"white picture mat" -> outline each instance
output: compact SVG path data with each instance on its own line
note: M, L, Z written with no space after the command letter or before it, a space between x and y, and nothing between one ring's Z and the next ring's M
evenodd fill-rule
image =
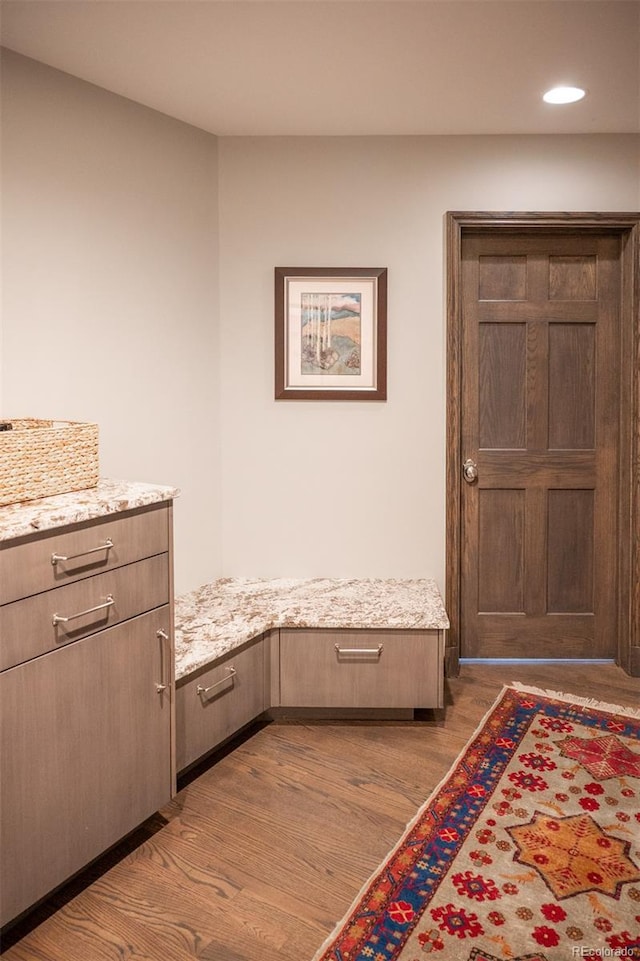
M347 278L320 280L316 278L302 279L287 279L285 291L285 318L287 387L313 388L372 389L376 388L377 300L377 279ZM307 293L338 294L360 293L361 297L361 371L360 375L303 374L301 370L302 342L302 295Z

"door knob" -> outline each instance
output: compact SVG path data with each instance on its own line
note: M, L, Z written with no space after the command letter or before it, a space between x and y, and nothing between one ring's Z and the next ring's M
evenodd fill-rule
M463 465L463 476L465 481L470 484L474 483L478 477L478 471L477 464L471 459L467 459Z

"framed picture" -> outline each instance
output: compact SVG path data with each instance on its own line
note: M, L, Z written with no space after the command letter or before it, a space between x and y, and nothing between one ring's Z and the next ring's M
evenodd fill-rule
M276 267L275 272L275 399L328 400L386 400L387 268L320 268Z

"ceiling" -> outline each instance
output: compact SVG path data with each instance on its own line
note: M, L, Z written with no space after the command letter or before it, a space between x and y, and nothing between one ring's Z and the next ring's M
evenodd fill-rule
M2 0L0 28L2 45L218 135L367 135L627 133L640 132L640 0L284 0ZM544 105L541 94L557 82L586 87L588 96L580 103L563 107Z

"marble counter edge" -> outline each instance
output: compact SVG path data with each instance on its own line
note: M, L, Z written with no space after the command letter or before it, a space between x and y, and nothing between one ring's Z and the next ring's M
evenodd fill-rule
M5 543L23 537L101 518L112 514L143 507L173 499L180 495L180 490L172 486L107 479L100 480L96 487L0 507L0 543Z
M307 630L398 630L439 631L449 629L449 622L438 587L432 579L358 579L258 580L225 578L204 586L176 599L175 612L176 666L175 681L180 682L269 631L278 629ZM393 613L380 613L369 599L359 606L359 612L341 610L338 601L331 613L296 610L300 597L286 608L286 591L293 589L312 591L307 597L307 606L313 603L313 589L323 590L323 598L332 598L347 586L352 590L364 586L369 590L385 588L387 602L394 591L409 587L427 592L430 607L409 611L399 606ZM271 606L265 603L262 610L256 610L256 597L250 593L252 587L270 593ZM254 607L248 615L236 612L243 604ZM234 601L233 611L223 606L231 597ZM284 601L285 605L281 610L273 610Z

